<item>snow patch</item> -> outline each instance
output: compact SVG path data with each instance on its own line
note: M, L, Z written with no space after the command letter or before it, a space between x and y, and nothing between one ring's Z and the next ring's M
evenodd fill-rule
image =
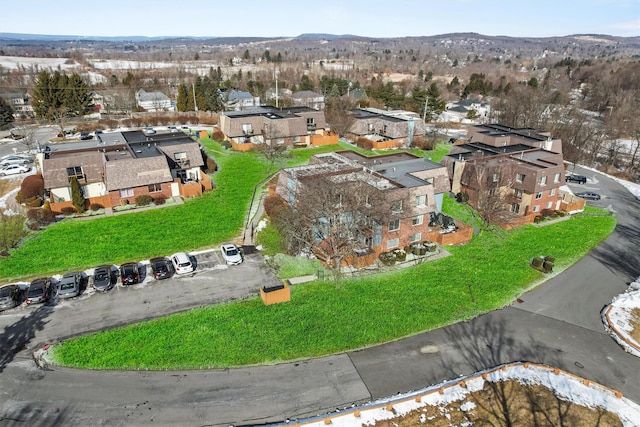
M640 288L640 277L629 285L631 291L615 296L611 303L603 308L601 315L604 326L607 331L627 352L640 358L640 343L636 342L631 335L633 331L633 327L631 323L633 309L640 309L640 290L633 290Z

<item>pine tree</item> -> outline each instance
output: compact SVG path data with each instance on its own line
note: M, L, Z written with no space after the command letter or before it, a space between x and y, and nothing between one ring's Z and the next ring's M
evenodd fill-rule
M12 108L10 104L6 102L5 98L0 98L0 129L4 129L8 125L14 121L13 113L14 113Z
M178 90L176 102L176 109L181 112L187 111L188 95L189 95L188 90L184 82L181 82L178 87Z
M85 210L85 199L81 188L76 177L72 176L70 181L72 200L73 205L76 209L78 213L83 213Z

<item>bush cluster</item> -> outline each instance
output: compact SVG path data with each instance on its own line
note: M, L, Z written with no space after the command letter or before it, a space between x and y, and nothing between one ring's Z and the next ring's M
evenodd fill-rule
M542 256L531 259L531 267L546 274L552 272L554 266L555 258L551 256Z
M93 211L97 211L101 209L105 209L103 208L105 207L98 203L91 203L89 207L89 210Z
M456 194L456 201L459 203L464 203L468 202L469 198L469 196L468 194L463 192L460 192Z
M28 227L33 230L37 230L50 224L55 222L55 215L50 209L40 208L32 208L27 211Z
M135 199L135 204L138 206L146 206L152 203L153 202L153 198L151 196L147 195L140 195L142 196L137 196Z
M373 150L374 145L374 141L364 137L358 137L355 142L358 147L367 150Z
M223 132L219 129L215 128L211 135L211 139L217 142L221 142L225 140L225 136Z
M74 214L76 213L76 209L74 207L70 206L66 206L62 208L61 209L61 213L65 215L65 216L69 216Z
M436 144L435 140L430 139L425 141L424 137L420 136L415 136L412 143L414 147L418 148L425 151L430 151L435 149L436 145Z
M156 196L153 200L154 204L158 206L160 205L164 205L165 204L167 199L166 196L165 196L161 194L161 195Z

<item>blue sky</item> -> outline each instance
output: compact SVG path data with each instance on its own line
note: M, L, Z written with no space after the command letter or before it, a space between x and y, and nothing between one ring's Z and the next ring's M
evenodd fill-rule
M64 35L103 36L190 36L195 37L250 36L296 36L303 33L353 34L372 37L392 37L433 35L457 32L475 32L488 35L527 36L539 37L589 33L623 36L640 36L640 0L366 0L93 0L0 0L0 32Z

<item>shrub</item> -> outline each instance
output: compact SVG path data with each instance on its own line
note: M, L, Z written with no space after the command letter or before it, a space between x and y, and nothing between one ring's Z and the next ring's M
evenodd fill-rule
M92 211L97 211L101 209L105 209L103 208L105 207L98 203L91 203L89 209Z
M544 261L553 262L551 263L555 262L555 257L549 256L545 256L544 259Z
M231 149L232 147L232 145L230 141L226 140L219 143L226 149Z
M468 202L469 198L469 196L468 194L463 192L460 192L456 194L456 201L459 203L464 203Z
M361 148L369 151L373 149L374 145L374 141L371 140L367 138L362 137L358 137L356 140L356 145Z
M206 156L206 165L207 171L208 173L212 173L216 171L218 167L216 161L211 157Z
M542 266L545 272L547 273L552 271L554 264L554 263L548 261L544 261Z
M384 252L379 255L379 257L380 261L384 264L388 266L394 265L396 262L396 256L394 252Z
M419 242L415 242L410 244L410 249L413 254L418 256L422 256L426 254L427 250L426 246L422 243Z
M41 172L33 175L28 176L22 181L21 186L20 192L22 193L22 197L26 200L35 197L44 198L44 180Z
M29 228L33 229L37 229L55 222L55 214L51 210L42 208L32 208L27 211L27 217L30 223ZM30 226L31 224L35 224L39 227L35 228Z
M161 194L157 196L153 199L154 204L158 206L160 205L164 205L166 202L167 197Z
M537 215L534 219L534 223L538 224L539 223L543 221L544 219L544 217L540 215Z
M406 257L407 253L402 249L397 248L392 251L395 256L396 260L401 262L406 260Z
M435 242L428 241L424 241L423 244L427 251L428 252L435 252L437 248L437 246Z
M434 150L436 145L435 140L432 139L426 140L421 136L415 136L413 139L413 145L417 148L421 149L422 150L429 151Z
M272 217L279 214L282 210L287 208L287 205L283 199L276 195L274 195L266 198L263 203L265 212L267 216Z
M70 206L66 206L62 208L61 207L61 212L66 216L72 215L76 213L76 211L74 207Z
M146 206L152 203L153 202L153 198L151 196L147 195L142 195L135 198L135 204L138 206Z
M220 142L224 141L225 137L224 133L219 129L215 129L212 133L211 135L211 139L215 141Z
M28 207L40 207L42 204L42 200L39 196L35 196L27 198L23 197L22 191L18 191L15 198L17 202L22 204Z

